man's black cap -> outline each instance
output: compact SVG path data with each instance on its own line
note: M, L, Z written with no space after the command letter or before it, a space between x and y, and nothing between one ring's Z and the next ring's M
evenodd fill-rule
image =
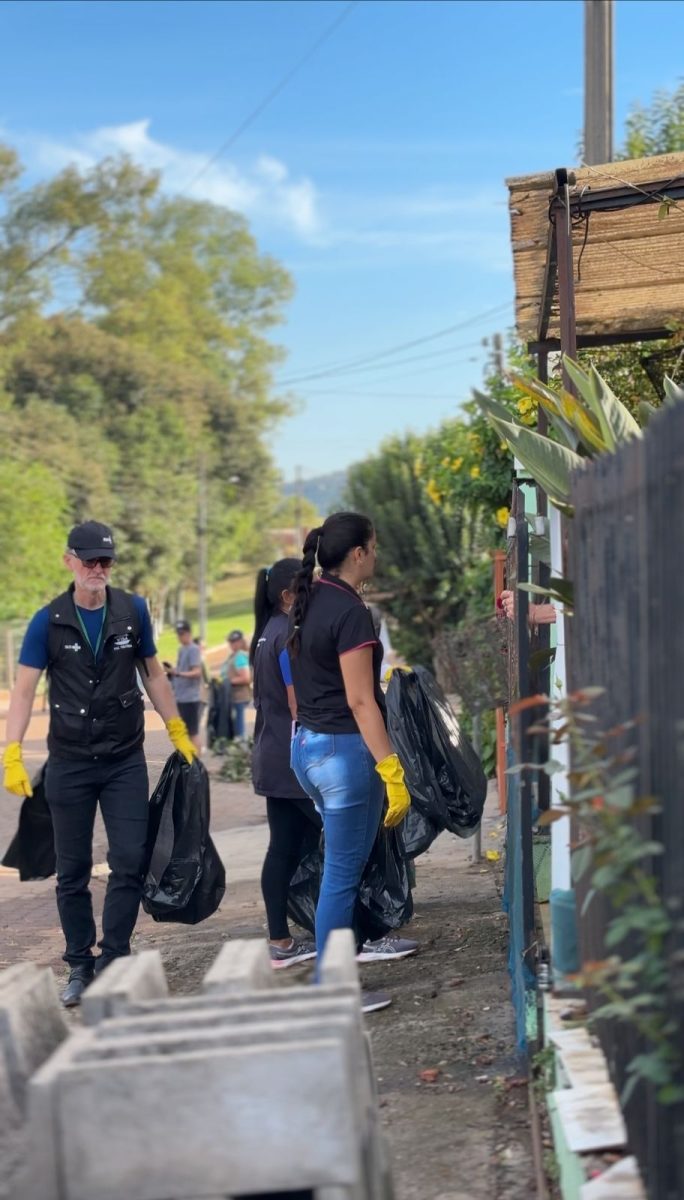
M186 632L191 633L191 627L190 623L186 620L178 620L175 627L177 633Z
M116 555L112 528L95 521L88 521L74 527L69 534L68 543L69 551L83 561L88 561L95 558L109 556L114 559Z

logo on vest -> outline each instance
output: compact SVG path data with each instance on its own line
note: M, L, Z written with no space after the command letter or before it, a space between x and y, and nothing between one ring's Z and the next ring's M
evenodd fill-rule
M116 651L125 649L132 648L132 642L130 637L128 634L124 634L117 637L115 640L113 649Z
M82 646L77 642L70 644L65 644L64 649L73 651L77 652L81 650Z

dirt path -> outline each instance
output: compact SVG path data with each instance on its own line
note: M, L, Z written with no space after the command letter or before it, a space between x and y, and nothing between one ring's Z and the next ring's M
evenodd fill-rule
M393 995L393 1007L369 1017L383 1120L392 1143L398 1200L532 1200L534 1193L525 1087L509 1086L518 1073L506 966L507 940L497 881L501 869L495 864L469 865L469 844L444 834L417 864L416 915L408 931L422 943L419 955L399 963L362 966L363 985L386 988ZM214 836L227 864L229 886L222 910L207 922L195 928L158 925L143 915L135 939L135 949L157 946L163 956L171 988L177 992L193 992L224 939L264 935L264 916L258 881L267 835L263 804L248 787L215 781L212 786ZM56 918L52 883L20 884L14 876L0 874L0 967L13 961L32 960L49 964L61 975L61 937ZM168 751L165 735L151 729L147 742L151 778L156 779ZM500 849L500 824L492 796L483 828L483 847ZM11 806L0 809L0 850L4 849L16 822ZM308 977L304 967L278 975L283 987ZM106 879L93 880L96 908L100 908ZM104 840L99 830L96 849L104 859ZM40 738L35 739L35 755L40 756Z

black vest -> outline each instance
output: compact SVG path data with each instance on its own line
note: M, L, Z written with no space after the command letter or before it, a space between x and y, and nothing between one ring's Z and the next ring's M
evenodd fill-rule
M290 749L292 720L288 706L286 689L280 669L279 656L286 644L288 635L288 620L284 613L278 612L270 618L256 647L253 666L254 698L256 713L252 762L253 786L256 794L287 799L300 799L306 797L290 767Z
M144 704L136 679L136 662L140 654L140 624L131 595L122 590L107 587L107 609L98 663L79 623L73 598L74 584L49 605L48 664L50 705L49 752L57 757L84 760L103 757L122 757L141 746L144 738Z

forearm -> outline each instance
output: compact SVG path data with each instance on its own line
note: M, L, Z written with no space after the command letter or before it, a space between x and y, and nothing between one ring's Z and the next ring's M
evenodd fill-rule
M146 691L154 707L165 723L179 715L172 687L163 671L152 672L143 680Z
M31 718L35 693L40 672L35 672L35 677L22 678L22 671L27 668L19 668L19 677L11 695L6 726L6 743L22 742L27 730Z
M380 762L394 752L389 740L381 711L376 701L373 699L369 701L361 701L352 706L352 712L362 737L366 745L376 762Z

